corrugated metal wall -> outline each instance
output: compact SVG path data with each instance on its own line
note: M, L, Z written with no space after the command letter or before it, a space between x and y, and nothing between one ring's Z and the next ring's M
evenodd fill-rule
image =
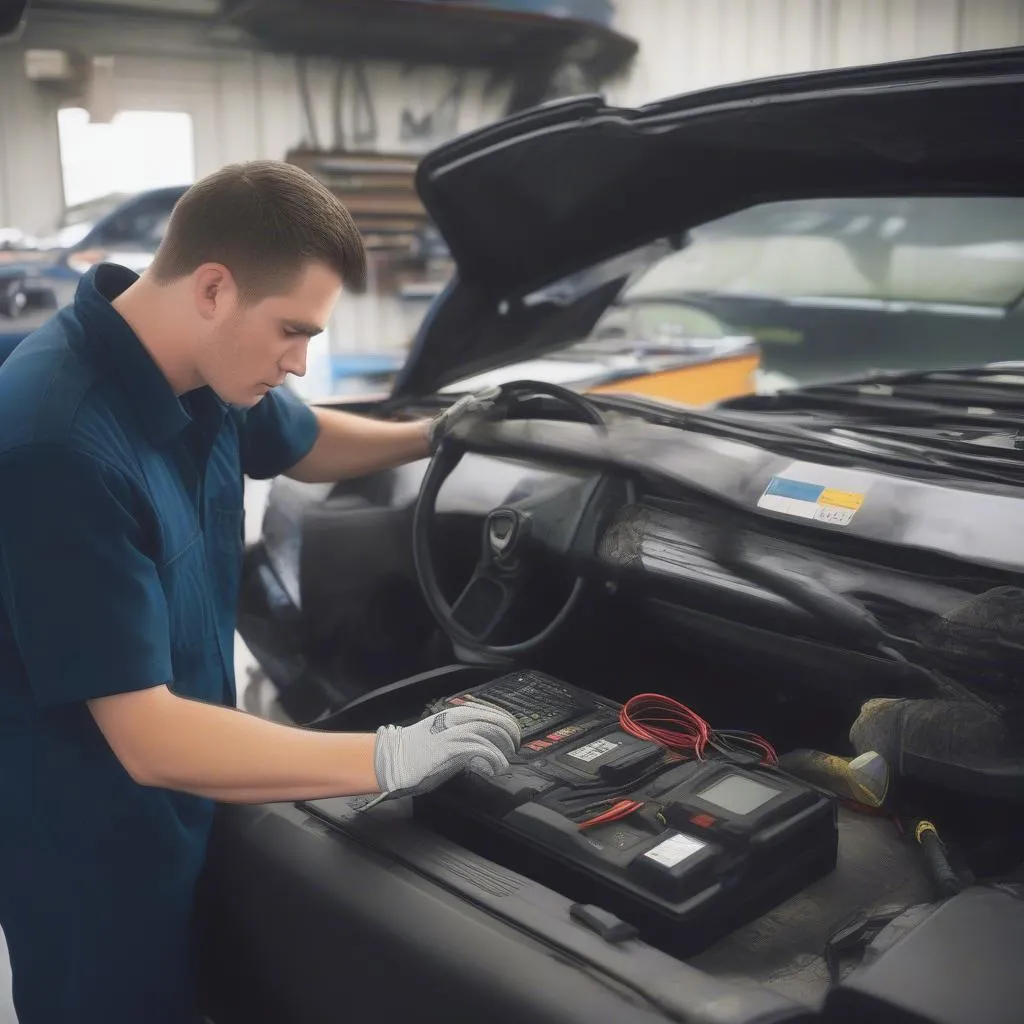
M115 96L123 110L182 110L192 115L197 175L234 160L262 157L279 158L306 134L293 60L249 51L225 30L190 21L171 22L109 15L61 15L41 10L32 20L22 44L0 47L0 226L12 224L33 232L54 223L63 202L56 119L59 100L42 92L23 76L23 47L71 48L89 55L114 55ZM676 93L753 77L1024 42L1024 0L618 0L618 27L639 41L640 53L631 71L605 89L611 101L633 106ZM453 73L441 67L405 71L395 64L367 65L367 77L377 122L376 149L414 151L496 118L504 108L506 91L490 87L488 74L468 77L456 119L419 144L403 140L400 129L403 109L416 118L437 107L454 83ZM344 303L331 333L338 347L370 348L404 343L421 311L364 297ZM321 62L310 68L310 84L322 143L331 144L333 68ZM346 143L355 145L355 96L347 88Z
M90 56L114 56L114 92L119 109L184 111L192 116L196 176L201 176L231 161L260 158L281 158L307 136L295 62L289 58L250 51L191 22L178 24L128 17L40 14L32 20L20 46L0 47L0 226L13 225L29 232L46 231L56 222L64 203L57 129L58 98L29 83L23 72L23 50L28 47L72 49ZM363 144L356 136L360 121L352 78L348 78L343 105L343 140L350 149L368 148L392 152L421 152L445 139L496 119L505 110L508 88L493 84L487 72L470 73L462 83L462 97L453 120L439 124L436 136L418 141L403 139L401 124L403 110L417 120L438 107L457 81L455 73L441 66L407 70L394 63L366 64L366 78L376 121L376 138ZM393 348L407 343L424 311L393 298L380 301L368 293L340 304L330 332L330 344L341 349ZM327 61L309 63L307 75L319 142L332 146L336 68ZM311 370L310 388L318 388Z
M185 111L193 117L196 172L199 176L237 159L280 158L306 135L295 62L290 58L252 52L196 23L98 15L60 15L41 11L31 21L21 45L0 47L0 225L14 224L32 232L52 223L63 203L56 120L59 99L25 80L22 52L29 47L67 49L89 56L113 56L115 98L120 109ZM457 80L454 72L438 67L407 71L394 64L367 64L366 75L376 122L376 137L365 146L392 152L416 152L500 116L508 91L492 87L485 71L466 75L456 116L436 137L419 142L403 140L400 128L403 109L418 118L438 106ZM333 102L336 70L328 61L310 62L308 77L320 142L328 146L333 142ZM343 103L344 141L351 149L360 146L356 137L358 100L349 78Z
M22 45L0 47L0 225L13 223L33 231L53 221L62 203L55 116L58 101L26 81L21 63L25 46L72 48L90 55L115 55L115 85L120 102L131 109L183 109L193 116L197 173L202 174L233 159L281 155L305 133L293 61L286 58L248 52L223 31L210 31L198 23L93 15L60 15L41 10L32 20ZM618 27L640 42L640 55L629 73L606 87L610 100L630 105L725 82L796 71L889 60L959 50L1024 43L1024 0L618 0ZM396 65L368 65L368 77L378 124L377 148L393 150L418 148L400 139L399 124L403 108L418 116L437 106L455 80L452 72L438 67L406 72ZM463 131L494 118L503 110L505 90L489 88L488 75L476 74L466 81L454 131ZM322 141L330 142L333 68L322 63L311 68L310 79ZM353 144L354 97L348 88L348 144Z
M964 50L1024 44L1024 4L1019 0L618 0L617 27L640 41L641 55L630 73L607 89L610 100L633 106L674 94L733 81L801 71L879 62Z

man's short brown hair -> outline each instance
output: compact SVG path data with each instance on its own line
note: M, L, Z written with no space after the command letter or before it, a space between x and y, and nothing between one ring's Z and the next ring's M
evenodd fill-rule
M335 270L349 291L360 292L365 288L366 258L362 238L348 211L324 185L296 166L272 160L228 165L192 185L174 207L166 233L150 267L150 274L158 283L168 283L189 275L205 263L221 263L231 271L244 301L251 302L289 290L309 262L320 262Z

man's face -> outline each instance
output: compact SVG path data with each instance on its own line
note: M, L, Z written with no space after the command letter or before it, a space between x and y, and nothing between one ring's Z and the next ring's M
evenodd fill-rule
M320 263L310 263L288 293L268 297L247 305L239 302L237 296L230 288L221 293L217 311L210 321L210 329L198 350L197 367L200 378L226 402L246 407L254 405L273 388L283 383L289 373L301 376L305 375L308 344L311 337L325 330L342 289L342 282L334 271Z

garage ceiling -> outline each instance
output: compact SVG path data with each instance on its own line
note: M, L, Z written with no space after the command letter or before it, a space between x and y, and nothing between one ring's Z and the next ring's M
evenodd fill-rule
M210 17L219 15L221 6L220 0L30 0L30 16L32 9L45 10L69 10L107 12L115 11L183 16L199 16Z

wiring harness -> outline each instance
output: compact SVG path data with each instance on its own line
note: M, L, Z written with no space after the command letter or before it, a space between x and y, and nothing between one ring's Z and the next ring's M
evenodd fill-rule
M761 736L751 732L735 730L714 730L705 719L685 705L665 696L647 693L632 697L620 710L620 726L623 731L639 738L651 741L684 758L706 759L709 747L725 756L756 753L760 755L760 762L769 765L778 765L778 756L773 746Z
M661 746L666 752L666 758L656 768L654 774L663 770L666 764L694 759L703 761L713 750L725 758L748 758L756 756L761 764L777 766L779 759L774 747L762 737L752 732L737 730L716 730L702 717L686 705L662 695L646 693L633 696L621 709L618 721L623 732ZM644 807L642 802L624 798L619 794L613 794L577 808L575 815L580 829L586 829L625 818Z

